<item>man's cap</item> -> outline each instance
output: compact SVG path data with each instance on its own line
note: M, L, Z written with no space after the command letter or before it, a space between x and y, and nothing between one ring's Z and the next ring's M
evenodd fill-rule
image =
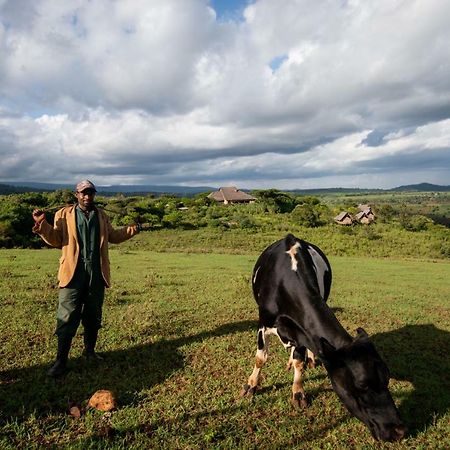
M82 180L84 181L80 181L76 186L76 191L78 192L82 192L85 190L89 189L94 191L97 192L95 185L89 180Z

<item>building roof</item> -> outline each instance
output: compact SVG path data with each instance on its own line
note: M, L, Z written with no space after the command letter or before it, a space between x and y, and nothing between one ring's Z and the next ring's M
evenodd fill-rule
M373 221L374 215L371 210L364 210L366 211L361 211L355 215L355 219L360 220L364 218L364 217L369 219Z
M256 198L240 190L233 186L228 187L222 187L217 191L215 191L209 194L208 197L220 202L243 202L247 201L247 202L256 200Z
M348 212L344 211L345 212L342 212L335 217L334 220L338 221L343 220L346 216L347 218L347 216L351 218L351 216Z

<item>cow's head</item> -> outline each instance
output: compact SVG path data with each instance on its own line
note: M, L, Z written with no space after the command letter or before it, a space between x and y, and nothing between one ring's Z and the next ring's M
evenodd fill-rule
M365 331L361 328L357 330L357 336L349 345L336 349L325 338L319 338L312 341L295 321L290 320L289 330L286 329L287 322L284 318L281 322L284 334L293 340L296 346L306 346L315 351L322 360L330 377L333 388L348 410L355 416L367 425L375 439L386 441L396 441L402 439L406 432L406 428L400 419L398 411L388 389L389 373L387 366L381 358Z

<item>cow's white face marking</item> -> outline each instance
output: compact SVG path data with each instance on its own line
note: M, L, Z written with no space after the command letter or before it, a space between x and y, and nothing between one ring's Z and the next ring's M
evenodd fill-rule
M291 249L285 252L291 257L291 268L293 271L297 271L297 260L295 256L297 253L300 246L300 243L297 242L290 248Z

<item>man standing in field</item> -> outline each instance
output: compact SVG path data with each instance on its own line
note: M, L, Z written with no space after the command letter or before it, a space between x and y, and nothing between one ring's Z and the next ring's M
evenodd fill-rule
M33 232L41 236L46 243L62 250L58 275L59 285L59 303L57 313L56 335L58 339L57 359L48 372L48 376L57 377L66 374L68 356L73 338L81 321L84 327L84 354L91 361L101 360L100 356L95 353L98 331L101 327L102 310L105 288L110 286L110 272L108 252L108 243L119 243L131 238L139 232L137 226L130 226L120 229L113 228L105 212L94 204L96 189L92 181L84 180L77 183L76 190L77 204L64 207L56 212L53 227L48 223L42 210L34 210L32 215L35 222Z

